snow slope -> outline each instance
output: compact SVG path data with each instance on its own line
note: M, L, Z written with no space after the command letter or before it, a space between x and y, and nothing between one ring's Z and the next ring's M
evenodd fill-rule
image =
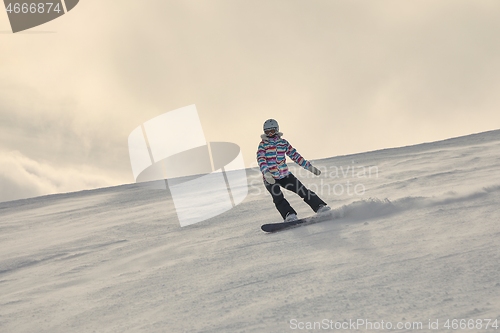
M500 223L500 130L437 142L326 159L314 163L324 171L320 178L296 169L296 174L334 208L338 219L274 234L260 232L260 224L280 221L269 196L265 193L257 169L248 169L249 195L243 203L227 213L192 226L180 228L168 191L150 190L138 184L0 203L0 332L224 332L429 331L429 320L445 332L446 319L500 319ZM289 193L288 198L301 216L311 215L311 210L296 196ZM500 329L482 326L469 331L496 332ZM358 327L346 326L350 320L359 323ZM335 325L343 325L345 329L335 330Z

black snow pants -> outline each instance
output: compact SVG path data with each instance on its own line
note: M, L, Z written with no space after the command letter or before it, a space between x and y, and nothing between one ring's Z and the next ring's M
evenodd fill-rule
M273 198L273 201L277 209L283 218L284 220L288 213L297 214L295 210L291 207L289 203L285 198L281 190L282 187L299 195L311 208L315 212L319 209L320 205L326 205L326 203L322 200L312 191L306 188L292 173L281 179L277 179L275 184L270 184L264 181L265 186Z

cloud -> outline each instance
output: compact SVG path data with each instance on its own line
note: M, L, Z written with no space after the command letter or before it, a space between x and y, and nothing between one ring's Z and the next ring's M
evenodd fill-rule
M84 189L90 189L104 187L112 185L109 177L103 176L93 168L88 166L80 166L73 168L61 167L53 166L46 162L39 162L24 156L20 151L0 151L0 202L20 199L50 194L76 191Z
M91 165L103 175L110 174L112 179L119 179L117 185L132 179L127 147L127 137L130 131L121 125L122 116L102 112L99 118L91 112L86 112L87 108L81 105L80 100L73 96L64 94L59 98L50 98L40 92L25 86L14 85L9 89L0 89L0 149L7 151L20 151L28 158L35 161L47 161L52 165L68 168L81 165Z
M83 2L69 14L44 26L55 34L4 36L0 59L0 147L9 151L20 151L29 159L68 169L81 165L91 166L101 175L120 176L119 183L132 179L126 139L134 128L155 116L196 103L207 141L233 142L241 146L247 166L253 163L263 120L277 118L286 136L306 158L313 159L435 140L498 128L500 117L498 112L500 81L500 44L496 42L500 10L500 1L425 0L416 2L402 1L331 1L261 0L249 1L215 0L210 2L168 1L155 0L145 6L142 2L124 1L117 12L115 3L99 3Z

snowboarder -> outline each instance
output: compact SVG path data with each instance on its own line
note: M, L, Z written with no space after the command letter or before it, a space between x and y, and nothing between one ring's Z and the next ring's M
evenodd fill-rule
M299 195L311 208L315 213L322 213L330 210L330 207L313 192L307 188L290 172L286 163L286 153L295 163L316 175L320 175L321 171L313 166L306 160L292 147L288 141L282 138L283 133L279 132L279 126L277 121L273 119L269 119L264 122L263 129L265 134L261 135L262 140L259 145L257 153L257 159L259 167L264 179L264 185L271 195L274 203L277 209L285 221L293 221L298 219L296 212L285 198L281 190L282 187Z

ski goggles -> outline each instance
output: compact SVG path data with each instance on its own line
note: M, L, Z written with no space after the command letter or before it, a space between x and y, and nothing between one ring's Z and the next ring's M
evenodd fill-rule
M271 128L271 129L264 130L264 133L267 135L272 135L276 134L277 130L275 128Z

